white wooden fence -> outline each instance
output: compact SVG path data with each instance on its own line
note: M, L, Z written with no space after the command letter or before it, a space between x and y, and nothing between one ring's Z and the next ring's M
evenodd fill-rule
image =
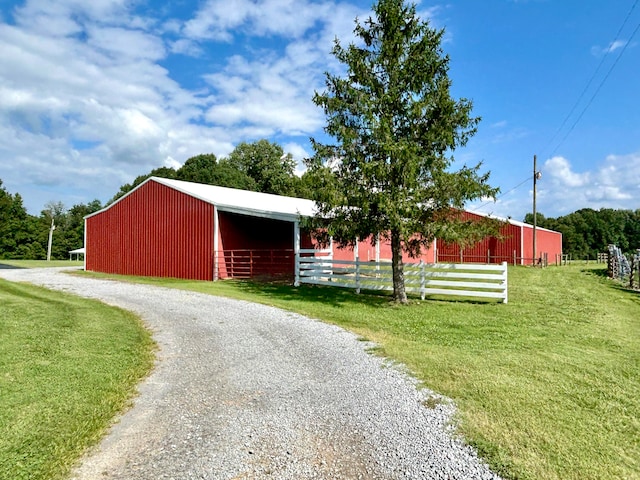
M500 264L428 264L422 262L415 264L404 264L404 271L406 292L420 294L422 299L429 295L441 295L499 299L506 304L508 300L507 277L507 261ZM355 261L333 260L330 255L323 256L304 256L298 255L296 259L296 284L324 285L355 289L358 294L362 290L393 290L392 269L390 262ZM314 252L302 249L301 254Z

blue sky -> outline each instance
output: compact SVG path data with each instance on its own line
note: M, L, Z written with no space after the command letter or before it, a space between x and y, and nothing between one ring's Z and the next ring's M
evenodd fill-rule
M324 71L337 72L339 67L329 53L335 36L345 43L351 40L355 17L367 18L372 1L266 0L181 0L170 2L151 0L0 0L0 178L8 192L21 194L30 213L38 214L48 201L62 201L65 206L112 198L121 185L159 166L180 166L188 157L205 152L224 157L240 142L265 138L278 143L299 160L311 154L308 137L321 137L325 117L311 101L314 90L324 89ZM531 210L533 154L538 156L538 211L553 218L584 207L640 209L640 32L640 7L637 0L606 2L599 0L451 0L447 2L419 2L418 11L436 27L447 29L443 48L449 55L453 95L473 100L475 115L482 117L478 132L463 149L456 150L454 168L483 161L483 170L491 170L491 183L503 191L497 201L478 201L469 208L521 220Z

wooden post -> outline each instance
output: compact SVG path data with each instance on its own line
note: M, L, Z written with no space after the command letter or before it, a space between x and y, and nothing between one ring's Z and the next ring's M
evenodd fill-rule
M541 177L540 172L537 171L537 158L534 154L533 163L533 246L533 262L535 267L537 260L537 256L536 233L537 223L536 202L536 198L537 180Z
M360 261L358 256L355 261L356 263L356 271L355 275L356 285L356 293L359 294L360 292Z

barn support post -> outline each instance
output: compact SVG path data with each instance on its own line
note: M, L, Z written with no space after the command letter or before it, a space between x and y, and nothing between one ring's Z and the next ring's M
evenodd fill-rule
M437 238L434 238L433 241L433 252L434 250L433 259L433 263L437 264L438 262L438 253L437 242Z
M219 279L219 223L218 210L214 205L214 216L213 221L214 225L213 252L213 280L216 281Z
M88 249L87 248L88 244L87 237L87 220L85 217L84 222L84 243L83 245L85 249L85 253L83 259L83 270L86 271L87 269L87 253Z
M299 288L300 284L300 228L299 221L294 221L293 237L294 255L294 286Z

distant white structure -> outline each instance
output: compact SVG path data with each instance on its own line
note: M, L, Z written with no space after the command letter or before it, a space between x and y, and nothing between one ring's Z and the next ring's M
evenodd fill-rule
M74 260L73 259L74 254L76 256L76 260L80 260L80 255L84 256L85 252L85 248L83 247L84 248L80 248L73 250L69 251L70 259L70 260Z

